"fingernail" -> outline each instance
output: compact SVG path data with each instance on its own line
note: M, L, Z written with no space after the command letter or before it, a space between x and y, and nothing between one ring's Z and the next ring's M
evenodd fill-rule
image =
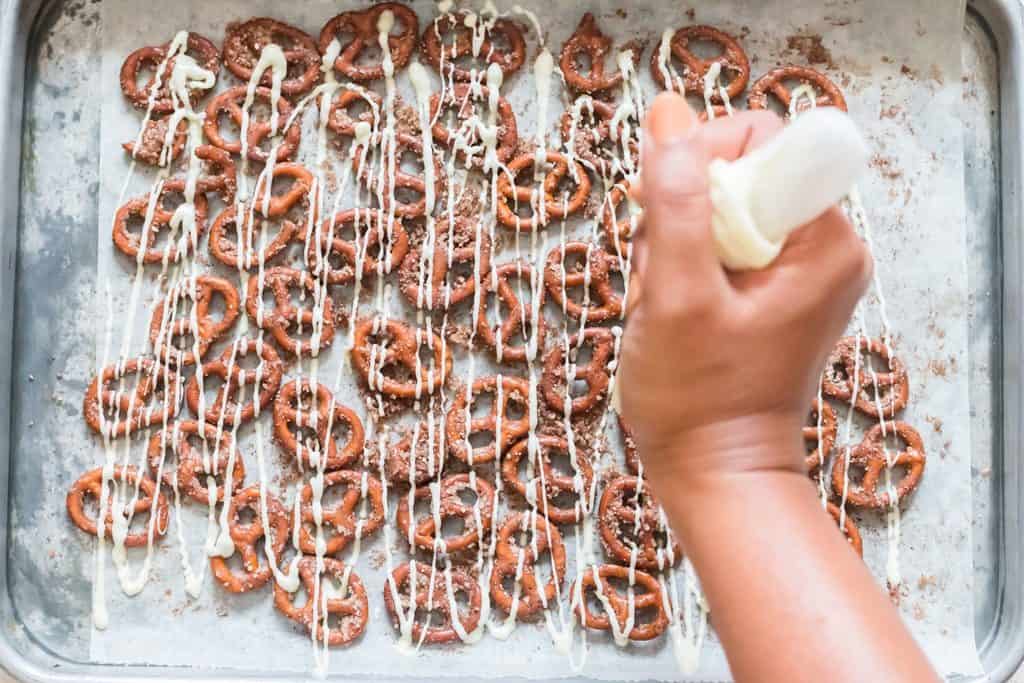
M654 143L658 145L666 145L688 137L696 121L696 116L684 97L674 92L663 92L657 96L648 114L647 129Z

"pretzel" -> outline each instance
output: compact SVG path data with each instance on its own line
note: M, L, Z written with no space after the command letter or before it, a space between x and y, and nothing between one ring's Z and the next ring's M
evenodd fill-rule
M623 631L634 614L642 610L650 610L653 615L650 621L634 624L631 630L623 635L634 641L648 641L660 636L668 627L669 619L665 609L660 585L657 579L645 572L616 565L605 564L596 566L588 567L571 589L571 595L580 595L578 606L574 603L574 611L578 614L582 624L589 628L600 630L612 630L617 633ZM616 623L614 627L609 614L594 614L583 595L591 589L604 598L600 600L606 610L610 607ZM630 581L631 573L633 590L632 599L611 585L610 580ZM642 591L637 594L637 587Z
M504 456L501 463L502 478L506 485L528 501L539 512L556 524L570 524L579 521L592 491L594 473L588 455L578 449L575 455L575 467L568 473L556 470L552 463L552 454L566 454L572 459L567 441L559 437L541 434L538 438L538 460L534 465L533 479L526 481L520 479L519 462L525 458L529 461L529 439L523 439L509 450ZM581 487L576 487L577 477ZM531 485L533 490L527 491Z
M598 527L603 545L608 555L616 562L650 572L662 571L667 567L675 564L681 557L681 550L667 526L663 515L647 484L640 478L623 476L608 484L601 497L597 515Z
M847 541L859 557L863 557L863 548L862 539L856 526L848 513L845 517L841 530ZM841 512L840 508L829 501L826 506L827 511L833 518L838 526L840 522Z
M813 446L813 450L808 453L805 459L805 464L808 474L812 475L818 471L828 458L835 443L838 429L838 422L835 410L826 402L816 399L812 407L808 421L802 430L803 439L809 447Z
M397 2L379 2L365 10L353 10L336 15L324 25L319 37L319 49L321 54L326 54L331 43L340 36L351 36L348 42L341 45L340 52L333 62L333 68L352 81L366 83L384 78L386 74L383 63L383 57L375 63L368 63L361 58L364 51L380 49L382 29L388 27L387 36L388 49L394 70L402 69L407 65L416 46L418 31L418 15L410 8ZM389 11L393 22L401 27L397 35L390 32L390 24L383 24L381 15Z
M150 324L149 339L157 357L167 363L178 366L194 365L205 355L211 345L233 326L239 315L239 296L237 290L227 280L212 276L191 276L175 285L160 301L154 309ZM216 294L224 300L224 313L217 319L209 310ZM191 310L183 315L177 315L177 305L185 301ZM165 307L169 302L174 310L165 318Z
M299 163L280 163L274 165L272 171L270 197L266 196L268 182L265 174L260 175L252 200L253 204L264 217L275 218L283 216L297 205L308 210L309 200L309 193L314 182L314 175ZM287 191L277 195L273 191L273 183L282 179L291 179L291 183ZM301 214L305 216L305 209Z
M480 21L472 28L467 23L468 15L463 12L441 14L424 31L421 41L421 52L425 60L445 76L460 82L479 81L490 64L497 64L505 78L519 70L525 61L526 46L522 31L518 24L508 19L498 18ZM451 40L444 40L451 35ZM482 35L475 33L481 31Z
M362 422L354 411L335 401L328 389L321 382L316 385L315 398L311 383L306 379L290 381L282 387L274 403L274 435L285 452L300 460L304 466L314 468L322 465L324 470L337 470L351 466L364 453L365 433ZM346 441L341 445L334 433L334 428L344 424L347 429Z
M270 44L276 44L282 48L287 65L287 72L281 83L281 92L288 97L293 97L310 91L319 79L321 62L316 43L311 36L291 25L269 18L260 17L251 19L243 23L230 23L226 30L223 48L223 59L226 67L242 82L249 82L265 47ZM267 68L262 75L258 84L266 89L271 87L273 78L271 70Z
M146 264L175 263L180 259L182 250L191 251L195 249L194 239L203 234L206 228L207 200L201 193L194 197L196 228L195 235L184 233L184 225L171 227L176 212L163 204L169 195L184 193L185 181L173 179L163 183L154 205L150 225L144 226L152 195L146 195L129 200L118 209L113 220L112 237L115 247L124 254L134 259L138 259L143 236L130 231L129 223L133 218L142 221L145 235L145 250L141 260ZM171 243L162 248L156 246L157 235L164 230L171 232L182 231L177 244Z
M498 220L505 227L518 230L533 230L535 221L537 227L544 227L553 219L561 219L578 211L583 208L589 195L591 184L590 180L581 164L573 162L574 173L570 173L569 161L564 155L549 151L546 155L546 163L549 167L544 176L542 185L538 188L536 183L524 186L512 183L524 171L534 168L536 156L528 153L515 157L507 166L507 172L500 173L496 184L499 200L496 204L495 209ZM564 199L557 194L565 180L575 184L575 189L571 193L564 193ZM528 218L520 216L515 209L520 205L528 206L533 214Z
M314 639L332 646L344 646L361 637L366 629L370 614L366 590L360 578L352 568L340 560L330 557L319 558L323 563L323 572L318 575L316 557L304 556L297 563L299 575L307 596L301 607L296 607L293 595L276 583L274 585L274 604L277 610L293 621L304 626ZM332 577L344 586L340 596L333 590L329 592L324 584ZM324 634L325 620L329 624Z
M180 377L175 372L151 359L131 359L105 367L91 382L86 392L83 403L83 413L86 423L96 432L102 435L105 431L112 438L119 438L155 424L165 424L176 416L180 407L181 395ZM120 380L131 375L139 375L139 381L133 386L127 383L123 390L119 388ZM146 405L150 398L156 399L152 405Z
M269 331L280 347L293 355L308 357L331 345L334 335L335 328L331 298L319 288L309 273L284 267L275 267L266 271L262 278L256 277L249 280L246 302L246 311L261 329ZM300 289L300 296L311 296L313 308L292 305L291 289ZM268 313L264 308L262 298L264 290L269 287L275 299L275 308ZM310 329L311 338L303 341L291 333L302 334L305 329ZM318 304L323 305L318 317L316 308Z
M727 96L732 99L738 96L746 89L750 76L750 64L747 56L735 37L714 27L705 25L693 25L680 28L673 35L670 41L670 55L684 64L684 73L680 79L683 89L687 93L701 95L704 91L704 80L711 66L716 63L721 64L721 74L729 73L733 77L725 87ZM660 88L674 90L678 88L679 83L667 83L660 59L660 51L657 47L652 54L651 63L651 71L654 81ZM705 59L697 55L689 46L691 42L713 43L721 48L721 53L711 59ZM710 97L713 103L722 104L723 100L720 93L716 87Z
M118 527L121 531L115 532L114 503L112 492L108 492L107 509L103 526L103 536L107 539L117 538L118 533L124 532L123 545L127 547L135 547L147 545L149 541L149 529L152 528L154 537L163 537L168 525L169 511L166 499L153 480L144 474L140 475L134 466L113 466L112 481L122 483L122 499L118 509L119 521ZM97 534L96 519L89 516L85 509L85 500L88 495L99 502L104 481L103 467L88 471L75 481L67 495L66 504L69 517L78 528L93 536ZM145 530L132 534L129 529L130 521L136 515L144 513L153 514L154 497L156 501L155 524L152 519ZM133 488L137 486L138 492Z
M169 122L169 118L152 118L146 122L138 146L135 140L123 143L122 148L130 154L133 160L140 161L151 166L163 166L178 158L184 148L188 135L188 122L184 119L180 120L169 146L165 152Z
M190 410L201 420L211 424L233 427L236 423L243 424L250 421L256 416L257 404L261 411L272 401L280 385L283 369L279 355L270 344L260 339L239 338L216 359L205 363L188 381L185 391L185 398ZM213 400L200 405L200 378L205 383L207 377L220 377L221 383ZM258 386L259 390L247 401L239 403L238 397L244 386ZM259 356L258 366L254 368L243 367L241 360L253 353Z
M386 212L375 209L364 208L341 211L323 222L320 231L319 246L316 238L310 240L306 253L307 267L314 276L326 279L327 284L342 285L354 283L358 271L361 278L378 273L387 274L400 264L409 250L408 234L399 219L390 220ZM353 235L352 240L341 236L351 228Z
M374 317L365 319L358 323L354 331L354 340L351 355L352 364L371 390L399 398L416 398L434 393L445 383L452 370L452 352L438 334L415 328L400 320ZM431 352L432 363L425 363L420 360L419 348L422 344Z
M142 47L129 54L122 65L120 73L120 87L125 97L137 108L158 115L174 113L175 108L170 89L170 80L173 73L175 56L167 61L170 42L163 45ZM217 75L220 69L220 61L217 47L209 40L198 33L190 32L187 40L185 53L195 58L200 67ZM148 68L154 72L142 88L138 86L140 72ZM192 90L189 94L193 107L204 93L200 90ZM159 65L167 60L160 77L160 85L154 91Z
M631 213L620 220L617 215L618 209L624 200L628 200L630 184L628 180L620 180L613 185L606 195L600 210L601 221L606 243L606 248L611 254L620 258L631 256L632 240L639 221L639 214ZM627 201L627 206L632 204Z
M479 298L476 335L482 344L494 349L497 362L527 362L528 358L543 346L547 326L543 313L545 289L541 286L533 293L533 268L528 264L517 262L505 264L494 269L480 281L486 293ZM498 315L502 316L493 327L488 311L490 306L488 294L495 294ZM537 298L537 302L523 304L518 293L527 293ZM514 278L525 282L525 286L517 288L510 283ZM522 340L522 344L512 344L518 334ZM534 347L530 349L531 335L535 336Z
M589 243L583 242L568 242L555 247L548 255L544 276L545 286L550 297L572 318L590 323L598 323L620 318L623 313L623 297L612 287L611 272L619 272L619 262L617 258ZM585 290L579 302L569 295L569 288L580 288ZM572 265L566 263L568 257L577 257Z
M480 222L460 215L454 215L454 225L450 218L442 218L435 226L435 239L430 259L424 258L423 253L426 244L409 251L399 268L399 283L402 293L410 303L419 309L436 310L446 310L468 299L472 299L483 275L490 270L491 241ZM456 271L458 265L471 272L465 275Z
M398 528L411 545L428 551L436 549L443 553L455 553L469 549L481 543L485 533L490 529L496 495L493 487L486 481L471 474L453 474L440 481L436 493L433 485L419 487L412 492L399 498L395 519ZM462 519L462 534L446 535L441 524L450 519ZM413 504L419 500L427 500L430 505L430 512L413 521ZM466 503L460 495L467 491L475 498L473 503Z
M217 483L215 489L215 502L223 502L226 490L225 481L232 451L235 447L231 434L208 424L191 421L185 421L168 426L151 437L147 451L147 461L154 478L162 470L162 481L167 486L180 491L201 505L210 505L210 493L207 483L207 477L213 477ZM245 466L241 453L235 451L231 470L232 490L240 491L245 477ZM177 472L169 471L166 466L165 454L168 446L177 457ZM209 446L198 448L192 444L191 439L208 442Z
M385 519L382 485L379 480L368 473L349 470L337 470L323 475L323 494L335 487L343 491L340 501L331 507L318 502L321 525L333 527L334 533L324 538L323 554L334 555L347 547L352 541L370 536L383 526ZM300 494L302 524L299 529L299 546L302 552L312 554L317 552L318 534L311 532L310 527L315 528L317 514L312 483L306 483ZM368 514L364 517L359 507L363 497L367 499L369 506Z
M563 114L560 121L560 132L563 143L571 156L580 160L602 177L610 177L622 171L625 160L617 158L625 151L632 166L636 166L639 160L639 146L634 138L626 139L625 150L619 138L623 135L622 124L615 121L617 109L610 104L585 96L576 100L570 109ZM613 136L613 125L618 126Z
M232 154L242 154L242 140L228 140L222 135L220 118L223 113L228 115L240 131L243 119L243 106L246 96L246 86L236 86L218 94L207 105L203 127L203 133L209 143ZM278 114L278 127L275 134L283 136L275 155L275 162L285 162L292 158L298 149L301 137L301 125L291 125L286 130L282 129L289 119L293 106L281 96L276 103ZM246 155L249 160L265 164L269 157L269 153L259 146L272 135L271 120L259 120L253 117L251 111L246 130ZM266 101L269 107L271 99L271 90L264 87L258 87L255 92L255 99Z
M384 466L384 473L389 483L398 486L407 485L411 487L424 485L434 479L437 474L442 471L445 459L444 450L441 446L441 429L437 427L432 441L427 425L420 425L418 430L410 430L396 443L388 448ZM410 472L410 461L414 458L413 468ZM415 435L415 449L413 449Z
M729 109L725 105L717 104L713 104L710 108L706 107L701 110L698 114L698 120L702 123L706 123L710 120L714 119L725 118L731 115ZM709 115L709 112L714 115L713 116Z
M195 149L195 156L205 162L203 171L197 179L197 191L204 193L217 193L227 205L234 202L237 188L237 177L236 168L230 154L226 151L213 145L201 145Z
M605 397L610 381L611 372L608 366L614 351L614 341L612 332L605 328L593 327L576 334L569 339L570 358L575 357L575 349L579 346L580 334L583 334L583 345L589 345L592 349L591 359L584 365L570 364L569 369L573 383L581 381L587 383L587 394L572 398L568 414L579 415L594 409ZM540 384L540 388L545 401L552 409L561 414L566 414L565 400L567 391L566 382L565 350L560 343L550 350L546 358Z
M536 512L513 512L505 519L499 531L490 583L491 598L501 609L510 614L514 612L517 619L524 620L531 619L556 601L559 588L565 575L566 555L563 540L556 526ZM549 556L552 569L551 576L541 589L535 566L546 552ZM506 587L506 582L512 582L512 592ZM519 586L518 596L514 588L517 582Z
M243 570L237 573L229 567L225 558L218 556L210 556L211 570L217 582L231 593L245 593L260 588L273 578L273 569L267 561L260 563L265 551L260 542L266 543L266 529L263 522L260 485L256 484L238 492L230 501L227 529L235 549L240 555ZM277 499L268 493L265 496L268 521L272 531L270 542L274 558L280 560L289 537L290 525L289 513ZM252 511L251 521L243 523L241 513L245 509Z
M297 223L287 218L270 219L262 216L259 203L243 208L245 228L242 235L238 235L238 224L235 205L228 206L218 216L211 227L208 246L211 255L226 266L238 270L259 270L261 265L265 266L285 251L289 245L298 239L302 232L302 227ZM258 251L255 246L261 235L268 234L267 225L274 225L277 229L270 241L266 241ZM241 258L239 250L241 245Z
M575 31L563 45L559 61L560 69L567 85L575 91L591 94L615 88L621 84L624 75L618 70L609 75L605 75L605 61L613 46L613 40L601 32L592 13L587 12L582 17ZM624 48L631 52L634 67L638 64L642 50L639 45L632 45ZM589 73L583 73L579 57L586 54L589 64Z
M472 398L468 397L466 391L458 391L452 399L445 423L448 449L451 454L470 466L495 461L499 448L502 453L529 433L529 401L530 387L527 381L519 377L499 375L479 378L472 384ZM471 406L481 394L493 396L487 416L468 416L467 403ZM475 446L471 443L472 435L488 435L493 437L487 445ZM518 418L510 415L509 404L515 404L521 413ZM498 396L500 386L500 405Z
M481 590L476 580L470 576L465 568L455 566L448 569L436 569L429 565L413 560L397 567L386 580L384 591L384 601L396 630L404 620L412 618L411 635L414 643L439 644L457 642L460 638L452 620L457 620L464 632L473 632L481 619ZM466 595L466 607L462 605L449 595L448 583L450 579L452 593ZM415 612L430 612L430 618L424 625L415 620ZM410 611L410 604L415 604L416 610Z
M400 168L404 153L408 153L418 161L424 161L422 140L418 136L399 132L394 135L393 147L386 144L381 148L383 173L379 174L372 167L363 163L364 150L362 146L355 148L352 160L353 169L370 190L378 193L381 206L386 210L390 209L393 202L395 215L404 218L416 218L426 215L426 172L418 173L411 173ZM439 155L433 155L434 175L434 196L441 196L444 185L444 177ZM396 190L402 190L407 195L415 195L420 199L408 200L397 197ZM393 154L393 160L389 158Z
M853 398L853 389L856 381L859 391L853 403L857 410L870 417L891 419L906 407L909 397L909 383L908 374L902 362L892 354L892 349L883 340L861 336L840 339L828 359L822 379L822 392L827 396L849 403ZM864 353L878 355L888 368L889 372L878 372L871 369L870 358L858 360L858 353Z
M371 126L371 131L380 125L380 110L382 103L382 98L377 93L367 90L355 90L346 89L338 91L338 97L332 101L328 116L327 127L336 134L353 138L356 134L356 125L361 122ZM354 105L367 106L366 110L360 112L354 116L349 111Z
M792 107L793 91L786 86L786 81L798 81L813 88L822 94L816 96L814 106L834 106L845 112L847 108L847 104L840 88L821 72L807 67L791 65L772 69L755 82L748 97L748 108L752 110L768 109L768 95L774 96L788 112ZM802 111L810 106L805 100L796 105L796 111Z
M626 468L634 476L643 476L643 469L642 462L639 456L639 449L632 429L624 420L621 415L617 415L618 424L622 438Z
M467 168L496 168L498 164L506 164L515 151L519 139L515 114L510 104L504 97L497 95L494 111L495 120L494 145L495 160L485 159L487 146L484 140L484 128L489 120L491 91L485 86L458 83L453 86L433 95L430 100L428 120L435 121L431 130L433 138L437 143L450 149L464 162ZM446 122L441 116L442 107L454 114L454 121Z
M906 448L890 458L884 445L883 424L874 425L865 435L861 443L849 450L848 456L837 457L833 466L832 485L835 495L852 506L864 508L886 508L901 501L917 487L923 474L926 458L921 436L913 427L903 422L885 422L886 434L894 433L905 442ZM883 471L890 467L902 467L906 473L894 486L896 500L892 501L888 491L878 492L879 481ZM860 482L856 484L848 478L847 468L854 466L862 468L864 472Z

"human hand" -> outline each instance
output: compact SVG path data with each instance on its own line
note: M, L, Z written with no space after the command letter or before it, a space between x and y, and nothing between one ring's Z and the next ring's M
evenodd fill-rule
M619 387L623 417L632 427L646 467L651 473L701 477L708 473L771 469L803 470L800 428L808 414L825 360L868 283L872 266L871 255L837 206L791 233L776 262L762 271L726 272L717 259L713 242L707 165L713 157L734 161L779 132L784 123L771 111L747 112L701 124L682 96L665 92L656 99L645 122L643 174L636 193L645 215L634 248L634 269L628 306L630 323L623 339Z

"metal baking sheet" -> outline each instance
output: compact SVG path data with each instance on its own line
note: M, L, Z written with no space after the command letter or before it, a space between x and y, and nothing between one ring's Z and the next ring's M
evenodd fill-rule
M8 561L3 568L7 589L1 607L7 627L0 637L0 657L11 672L26 678L146 675L158 670L125 667L109 670L88 664L88 572L85 565L41 550L60 545L61 539L39 538L33 531L42 468L59 468L68 482L74 473L61 462L60 424L78 420L78 405L90 364L92 341L65 332L84 327L75 317L90 308L82 305L92 290L95 241L99 105L90 95L100 77L98 7L96 3L6 3L0 16L3 65L0 83L11 96L1 121L8 167L2 202L3 278L0 283L0 327L14 331L13 357L3 357L0 380L13 398L10 433L0 432L10 468L10 508L3 511L0 541ZM965 30L965 63L975 60L964 90L974 86L982 94L973 102L965 97L965 120L979 145L968 145L968 196L973 205L969 217L974 243L971 284L973 289L972 392L977 439L974 450L976 493L975 536L978 547L978 635L987 669L993 673L1010 671L1021 653L1019 563L1017 442L1020 423L1019 399L1008 392L1019 387L1019 331L1006 328L1019 320L1019 241L1011 234L999 235L1001 225L1015 226L1018 151L1001 148L998 141L1018 139L1020 108L1008 74L1020 61L1006 63L1019 49L1020 25L1016 6L979 3ZM218 672L159 670L164 679L181 673L189 679ZM1002 114L997 122L987 115L988 106ZM69 216L61 208L72 206L81 208ZM17 153L21 140L27 141L22 156ZM997 80L991 72L998 68L1005 74ZM0 431L9 424L1 414ZM1000 125L1010 129L1000 137Z

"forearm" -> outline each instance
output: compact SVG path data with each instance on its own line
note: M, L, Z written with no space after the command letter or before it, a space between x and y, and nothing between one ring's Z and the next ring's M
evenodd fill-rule
M935 674L861 560L853 553L829 516L823 512L811 482L803 474L792 470L757 469L703 477L652 476L671 524L702 581L716 630L727 652L733 674L738 681L857 680L935 681ZM779 459L794 458L788 440L777 447ZM691 453L683 457L650 458L662 462L687 462Z

